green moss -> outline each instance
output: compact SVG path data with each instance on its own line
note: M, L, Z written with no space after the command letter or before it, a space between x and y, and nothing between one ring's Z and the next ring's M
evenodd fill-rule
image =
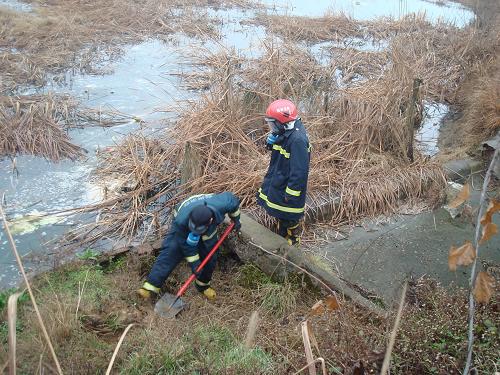
M255 265L251 263L247 263L239 268L238 273L236 277L236 282L241 286L248 289L256 289L260 286L271 283L271 278L268 276Z

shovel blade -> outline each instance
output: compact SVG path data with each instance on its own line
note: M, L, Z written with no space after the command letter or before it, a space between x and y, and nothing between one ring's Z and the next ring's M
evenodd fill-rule
M165 318L173 318L188 305L180 298L176 300L177 297L174 295L166 293L156 302L154 310L157 314Z

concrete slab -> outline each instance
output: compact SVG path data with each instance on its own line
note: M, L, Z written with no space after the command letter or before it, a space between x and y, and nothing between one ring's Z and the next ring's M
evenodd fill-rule
M448 252L451 245L462 245L466 240L473 241L475 228L462 218L452 219L449 213L442 208L435 211L417 215L394 218L390 224L376 226L369 231L362 228L356 228L347 240L338 241L326 247L326 255L335 262L341 278L381 297L388 305L400 296L398 291L403 281L410 276L418 277L428 275L447 285L468 286L470 268L461 267L455 272L449 272L447 264ZM495 265L500 264L500 235L480 248L480 261ZM500 226L500 218L497 214L494 220Z
M455 181L465 182L470 175L481 171L485 168L481 161L470 159L463 159L461 160L453 160L448 162L443 165L443 169L448 180Z
M349 298L359 305L380 316L385 316L386 311L364 297L356 290L339 278L337 273L325 262L314 254L309 252L305 252L299 248L288 245L285 239L261 225L243 213L241 219L242 226L241 234L238 240L229 238L226 245L235 250L243 262L251 262L255 264L264 272L276 278L281 278L290 273L302 273L295 265L301 267L330 288L337 291L341 295ZM312 282L322 288L324 287L311 278Z

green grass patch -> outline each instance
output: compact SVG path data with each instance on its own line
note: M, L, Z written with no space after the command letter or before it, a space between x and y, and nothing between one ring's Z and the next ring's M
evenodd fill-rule
M77 257L81 260L90 260L97 261L100 254L100 252L98 252L90 248L88 248L83 251L83 252L77 254Z
M127 265L127 257L125 256L119 256L110 260L107 264L103 266L103 269L105 273L112 273L121 270L125 269Z
M4 322L0 322L0 342L3 344L7 344L8 340L8 322L6 321L2 321ZM16 320L16 333L20 333L23 331L24 327L21 321L20 320Z
M4 291L0 292L0 313L4 313L3 312L7 307L8 300L10 296L18 291L17 289L12 288ZM27 292L23 292L18 298L18 306L22 303L23 303L29 300L29 295Z
M83 298L88 302L99 303L109 298L112 291L112 287L110 281L106 276L102 268L97 265L82 265L58 270L44 274L38 284L43 298L53 298L54 293L73 297L77 297L80 290L84 289Z
M172 339L162 343L158 342L151 348L151 344L137 352L132 353L124 363L120 370L121 374L173 374L232 373L244 375L257 374L274 374L276 365L273 361L272 356L259 347L248 350L243 347L228 328L218 325L212 324L207 326L199 326L179 339Z
M236 282L241 286L248 289L256 289L260 286L271 283L272 282L271 278L267 275L255 265L251 263L246 263L239 268L236 278Z
M305 288L309 288L310 280L299 274L293 273L289 274L283 282L277 282L267 275L255 265L250 263L247 263L239 268L236 278L236 282L241 286L247 289L255 290L261 304L262 309L280 318L296 307L299 290ZM308 293L314 293L314 290L308 290Z
M162 346L152 353L138 352L133 353L128 359L124 365L120 370L120 374L127 375L134 375L177 374L192 373L190 369L196 360L190 348L180 346L173 339L172 343L176 348L169 346Z
M294 285L287 281L281 284L273 283L265 284L259 288L258 293L261 300L261 308L270 313L278 317L282 317L294 309L297 304L298 290Z

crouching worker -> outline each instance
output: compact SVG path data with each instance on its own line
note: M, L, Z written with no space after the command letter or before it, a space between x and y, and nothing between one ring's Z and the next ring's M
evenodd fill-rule
M219 194L204 194L192 196L178 205L173 212L173 220L169 232L163 242L161 251L154 264L146 281L138 291L139 295L146 299L158 294L162 285L181 260L186 259L196 277L195 285L198 291L202 293L209 299L214 299L216 295L215 291L210 287L210 283L217 259L217 251L198 274L196 270L201 262L208 254L218 240L217 227L223 222L226 212L235 224L234 230L239 231L241 227L240 220L239 199L233 194L229 192L224 192Z

